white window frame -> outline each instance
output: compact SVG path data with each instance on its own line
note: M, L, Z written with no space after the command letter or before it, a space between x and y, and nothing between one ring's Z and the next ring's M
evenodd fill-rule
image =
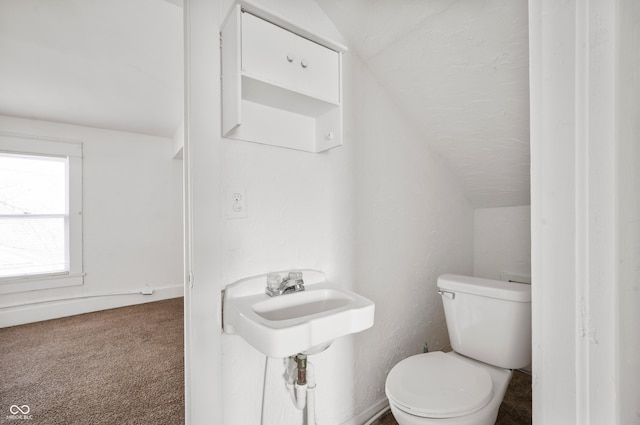
M6 277L0 278L0 294L5 294L80 285L84 284L83 259L83 230L82 199L83 185L82 170L83 147L82 142L0 132L0 153L68 157L69 186L69 271L16 277Z

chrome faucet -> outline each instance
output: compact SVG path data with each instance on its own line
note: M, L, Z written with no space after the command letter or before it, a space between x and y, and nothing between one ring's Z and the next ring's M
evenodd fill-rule
M277 296L290 293L304 291L304 284L302 272L295 272L293 271L288 273L288 276L284 278L278 273L272 273L267 275L267 286L265 290L265 293L270 296Z

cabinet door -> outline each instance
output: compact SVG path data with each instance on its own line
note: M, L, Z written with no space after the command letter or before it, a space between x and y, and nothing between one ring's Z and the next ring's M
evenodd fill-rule
M281 87L336 104L340 104L339 81L340 76L339 59L339 53L297 35L248 13L242 13L242 72L247 75Z

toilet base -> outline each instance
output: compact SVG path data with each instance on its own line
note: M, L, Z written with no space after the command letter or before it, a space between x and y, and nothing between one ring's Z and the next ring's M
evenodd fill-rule
M488 365L469 359L454 352L449 354L476 365L480 365L488 371L492 379L493 391L493 396L485 406L479 410L471 414L457 417L447 418L426 418L413 415L402 410L396 406L390 400L390 406L392 413L399 425L494 425L498 414L498 411L503 399L512 376L512 371L507 369L503 369Z

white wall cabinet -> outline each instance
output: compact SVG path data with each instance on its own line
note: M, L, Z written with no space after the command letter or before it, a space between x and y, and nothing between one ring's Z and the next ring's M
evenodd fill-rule
M224 22L221 33L222 87L222 137L314 152L320 152L342 145L342 122L341 51L320 44L243 10L238 4Z

